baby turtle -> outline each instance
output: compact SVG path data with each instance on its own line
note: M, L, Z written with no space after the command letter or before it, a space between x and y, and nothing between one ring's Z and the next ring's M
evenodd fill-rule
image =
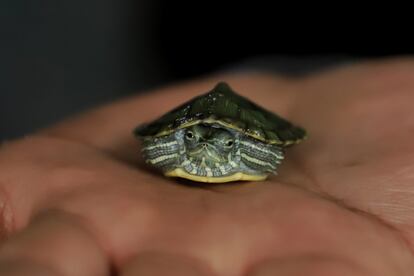
M209 92L193 99L179 106L153 122L137 127L134 132L143 142L142 153L147 162L164 173L167 177L179 177L201 182L214 183L219 183L242 180L256 181L266 179L269 173L274 173L284 157L284 148L298 143L306 137L305 129L293 125L284 119L237 94L225 82L220 82Z

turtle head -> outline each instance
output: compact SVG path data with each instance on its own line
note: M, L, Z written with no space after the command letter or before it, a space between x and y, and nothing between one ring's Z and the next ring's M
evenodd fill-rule
M233 152L237 137L229 131L223 128L215 127L211 125L195 125L190 127L186 128L184 138L188 157L201 162L205 162L205 166L214 167L218 163L227 163L229 154Z

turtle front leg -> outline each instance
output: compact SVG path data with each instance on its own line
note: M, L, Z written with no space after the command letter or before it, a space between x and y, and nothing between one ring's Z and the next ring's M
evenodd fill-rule
M281 162L284 158L284 151L281 147L274 145L269 145L261 142L255 139L250 138L246 136L242 136L240 139L239 144L241 167L246 173L255 174L263 174L272 173L276 174L277 167L281 164Z
M167 136L159 137L148 137L143 140L143 145L142 150L144 158L147 163L164 172L168 171L172 169L176 168L179 163L180 155L180 144L177 140L176 135L172 134Z

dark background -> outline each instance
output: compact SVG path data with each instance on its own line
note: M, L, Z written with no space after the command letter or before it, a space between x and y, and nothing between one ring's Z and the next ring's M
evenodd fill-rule
M375 9L358 13L359 7L351 7L350 12L342 5L318 14L299 3L293 3L293 7L286 7L276 2L266 5L262 3L234 4L218 1L187 3L175 1L147 0L137 1L95 0L73 1L16 1L0 2L0 141L24 135L71 114L131 93L175 81L189 78L217 70L236 68L258 68L293 74L306 73L327 65L378 57L411 54L413 48L409 33L391 25L393 11L389 9L387 15L373 18L366 15L378 14ZM411 26L410 17L398 14L404 25Z

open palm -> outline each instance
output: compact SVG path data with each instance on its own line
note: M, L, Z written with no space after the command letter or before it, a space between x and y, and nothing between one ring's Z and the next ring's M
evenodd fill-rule
M209 275L214 276L319 275L339 276L346 275L413 275L414 221L414 147L412 140L414 133L414 63L410 61L389 61L351 66L305 78L292 79L253 73L225 75L174 86L102 107L18 141L5 144L0 151L1 220L3 243L0 247L0 275ZM193 96L209 90L218 80L225 80L237 91L269 109L306 128L310 138L302 144L289 149L279 174L266 181L217 185L197 185L165 178L145 167L139 157L139 144L130 133L137 124L153 119Z

